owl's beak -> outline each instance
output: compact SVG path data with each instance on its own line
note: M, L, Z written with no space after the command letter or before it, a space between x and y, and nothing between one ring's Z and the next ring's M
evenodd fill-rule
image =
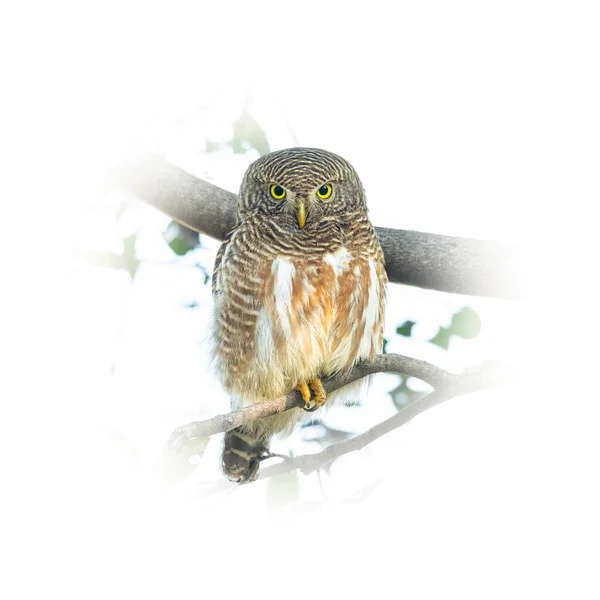
M304 228L306 219L306 213L305 206L304 202L300 201L298 204L297 209L297 218L299 226L302 230Z

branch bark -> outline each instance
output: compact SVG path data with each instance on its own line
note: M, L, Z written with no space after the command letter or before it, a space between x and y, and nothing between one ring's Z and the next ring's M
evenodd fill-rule
M522 255L518 249L497 241L478 240L405 230L375 227L386 258L386 269L391 282L456 293L513 299L523 297L524 281L518 267L522 261ZM236 224L236 195L202 180L159 157L150 155L139 158L116 173L117 182L140 198L191 229L219 240L223 239Z
M294 390L285 396L262 402L240 410L216 416L207 420L189 423L174 430L166 445L167 453L179 453L191 440L226 432L252 421L303 406L303 401L299 392ZM339 374L323 380L324 389L328 394L342 387L369 375L382 372L404 374L418 378L435 388L450 385L454 382L457 376L424 361L397 354L378 355L374 360L359 363L346 375Z
M477 370L458 375L450 373L427 362L396 354L385 354L355 366L347 376L337 375L322 381L328 394L361 378L379 372L398 373L416 377L434 387L435 391L420 398L403 409L396 415L348 441L327 448L316 454L299 456L262 469L260 478L266 478L296 469L309 474L342 455L362 448L376 439L403 425L419 414L451 398L467 393L508 383L512 372L501 366L491 363ZM165 479L180 480L186 477L194 468L189 461L192 456L203 453L208 437L234 428L256 419L300 407L303 403L299 392L293 390L287 396L257 404L245 409L184 425L176 429L166 443L160 468ZM221 482L209 486L215 490L224 489L228 484Z
M423 380L438 386L433 392L426 394L409 404L393 416L351 439L328 447L318 453L302 455L292 458L286 458L281 462L261 468L259 479L264 479L290 472L297 469L306 475L313 473L332 461L346 454L362 449L374 441L407 423L417 416L440 404L463 394L487 389L510 383L517 378L515 372L502 365L488 364L477 370L458 375L453 375L421 361L417 361L420 365L411 362L415 359L408 359L399 355L390 355L390 361L387 365L383 362L378 362L379 357L363 371L357 373L371 374L371 370L395 365L400 366L405 359L409 360L406 364L426 368L419 372L424 375ZM164 474L169 473L168 479L182 480L194 469L185 455L192 456L198 452L194 450L194 439L187 437L189 433L206 432L205 426L214 419L202 422L192 423L177 430L173 434L185 432L185 440L177 434L177 443L173 446L173 437L167 445L168 452L175 451L178 445L179 461L172 455L162 466ZM222 479L214 481L192 484L192 488L205 495L233 489L237 485ZM428 377L428 369L432 367L433 378ZM185 464L180 460L185 458ZM205 444L201 444L202 451ZM177 472L173 478L173 471Z
M402 426L423 412L452 398L471 392L492 388L509 382L509 375L505 369L499 368L488 368L458 376L453 376L452 380L431 393L426 394L402 408L399 412L388 419L374 426L365 432L350 439L328 447L318 453L299 456L287 459L280 463L262 468L259 478L262 479L299 469L303 474L307 475L321 468L330 462L346 454L359 450L388 433Z

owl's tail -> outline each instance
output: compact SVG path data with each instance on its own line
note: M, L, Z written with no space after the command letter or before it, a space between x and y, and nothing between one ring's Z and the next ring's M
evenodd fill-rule
M245 483L253 481L258 477L261 455L267 451L267 444L266 440L255 433L244 427L240 427L225 433L221 464L224 474L229 480L238 483Z

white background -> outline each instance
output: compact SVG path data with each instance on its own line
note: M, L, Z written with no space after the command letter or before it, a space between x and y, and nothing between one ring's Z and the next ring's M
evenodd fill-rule
M322 596L326 593L356 597L593 597L598 593L597 442L597 275L595 237L599 155L598 20L591 3L480 2L236 4L199 3L61 4L27 7L4 22L9 93L4 111L8 186L4 259L16 278L7 295L7 372L4 395L9 415L5 455L11 477L7 495L9 597L174 597L180 595ZM390 348L456 371L493 356L524 364L525 382L508 389L462 397L433 410L358 454L340 459L322 481L303 477L299 500L272 510L268 481L206 499L191 485L173 492L158 487L151 471L169 431L181 423L227 410L227 401L206 368L203 346L211 297L197 272L177 262L159 237L168 219L138 203L115 232L110 218L117 199L104 186L108 167L139 150L153 150L235 192L251 156L198 153L204 136L226 137L249 89L255 92L250 109L267 132L273 149L297 144L327 148L348 158L362 176L374 224L450 234L519 241L532 268L529 302L519 305L395 287L390 305L388 335L405 319L424 321L411 340L394 338ZM138 253L146 259L133 286L125 273L85 267L79 249L119 250L119 236L142 224ZM485 323L480 337L439 352L424 342L465 303L478 309ZM351 422L343 413L331 417L336 426L362 431L393 412L386 395L396 380L383 375L376 383L367 409ZM217 477L218 442L205 454L198 479ZM217 245L209 240L196 257L210 267ZM91 203L105 203L106 213L86 211ZM298 439L289 442L295 451L311 451ZM191 298L201 305L194 311L180 309Z

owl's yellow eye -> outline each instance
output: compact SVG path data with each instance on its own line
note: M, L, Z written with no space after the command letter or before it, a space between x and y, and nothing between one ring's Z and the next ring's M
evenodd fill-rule
M274 184L275 185L271 185L270 190L272 197L278 200L282 199L286 196L286 191L280 185Z
M317 190L317 196L322 199L327 199L331 196L332 192L332 185L330 184L326 184L322 186Z

